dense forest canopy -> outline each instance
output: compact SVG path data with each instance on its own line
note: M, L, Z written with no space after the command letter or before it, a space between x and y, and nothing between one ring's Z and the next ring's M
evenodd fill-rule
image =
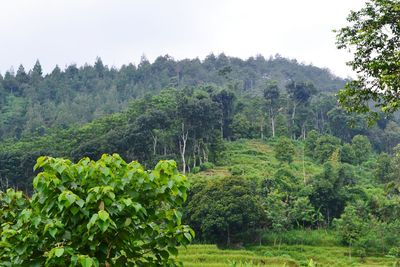
M28 72L21 65L16 73L9 71L1 78L0 89L1 112L0 119L0 172L3 187L9 185L29 189L30 180L34 174L31 167L39 155L60 156L78 160L85 155L97 160L102 154L118 152L128 160L139 160L149 167L154 166L159 159L170 158L179 161L182 172L189 172L208 162L217 164L224 149L224 140L234 140L242 138L265 138L285 136L295 140L304 139L311 130L315 130L320 134L329 134L337 137L344 142L350 142L356 134L368 136L375 150L391 153L393 147L400 141L399 126L395 120L382 118L376 126L368 129L366 118L362 115L347 114L337 104L334 94L346 81L334 76L327 70L303 64L277 56L268 60L261 56L244 60L237 58L211 54L202 61L197 59L176 61L168 56L158 57L153 64L144 58L138 66L132 64L116 69L105 66L99 57L93 66L87 65L79 68L73 64L62 71L58 66L51 73L44 75L39 62Z
M0 76L0 140L7 138L19 138L33 134L43 135L51 128L65 129L72 125L81 125L107 114L112 114L125 108L131 100L159 92L162 88L171 87L181 89L187 87L193 87L211 84L224 87L230 87L240 94L262 94L266 80L276 80L282 89L291 80L312 82L317 89L324 92L335 92L344 85L344 80L331 74L328 69L322 69L309 65L300 64L295 60L290 60L277 55L268 59L261 56L253 57L246 60L227 56L223 54L217 55L210 54L204 60L194 59L175 60L168 55L159 57L151 64L144 56L138 65L131 64L125 65L118 69L104 65L99 57L93 65L80 66L71 65L62 70L57 65L49 74L44 74L38 60L30 71L21 65L16 71L10 70Z

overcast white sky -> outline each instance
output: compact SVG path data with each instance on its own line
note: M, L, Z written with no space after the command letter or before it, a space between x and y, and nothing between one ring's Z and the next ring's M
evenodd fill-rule
M346 25L345 19L350 10L361 8L365 0L140 0L2 0L0 7L0 72L3 73L12 66L16 69L21 63L29 70L38 58L45 71L51 71L57 63L61 68L72 63L82 65L86 62L92 64L99 55L105 64L116 67L131 62L138 64L143 53L152 62L157 56L168 54L177 59L198 57L202 59L212 52L216 54L223 52L228 55L244 58L261 54L267 57L278 53L285 57L294 58L301 62L331 69L337 75L346 77L352 74L345 62L351 58L350 54L336 49L334 29Z

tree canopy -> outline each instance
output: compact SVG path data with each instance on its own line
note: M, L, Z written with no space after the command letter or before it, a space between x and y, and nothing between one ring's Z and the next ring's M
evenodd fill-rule
M376 119L378 115L376 109L371 109L371 105L382 110L383 112L392 113L400 108L400 56L399 52L400 48L400 2L397 0L370 0L366 2L364 7L358 11L352 11L347 18L349 25L338 30L337 33L337 47L340 49L347 49L351 51L353 55L353 59L348 63L357 74L357 79L347 83L345 89L339 92L339 101L348 111L367 112Z

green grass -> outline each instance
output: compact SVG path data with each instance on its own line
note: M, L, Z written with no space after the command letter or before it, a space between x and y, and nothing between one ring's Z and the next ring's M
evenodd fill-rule
M362 267L393 266L394 260L390 258L382 257L367 257L363 263L358 256L349 257L349 249L345 247L335 246L315 246L297 245L265 246L256 246L245 249L239 249L235 250L229 249L219 249L214 245L192 245L185 248L180 248L178 259L187 267L230 267L234 266L238 267L269 266L273 267L277 266L281 267L298 266L307 266L311 258L317 266L337 267L358 266Z
M262 244L271 245L278 244L291 245L328 246L341 246L340 239L334 230L328 230L323 229L319 230L293 230L282 232L274 232L268 231L262 235Z
M196 174L190 174L189 177L196 179L200 178L209 179L228 177L233 175L245 178L260 180L268 177L272 177L280 167L285 166L289 168L292 173L303 180L305 175L305 179L308 180L313 176L323 171L322 166L314 163L306 157L304 163L304 171L303 168L303 154L301 142L296 142L296 151L293 162L289 166L285 163L282 163L277 160L274 155L274 141L248 140L239 140L232 142L226 142L226 148L222 162L219 166L209 170L200 172Z
M206 267L245 266L273 266L271 267L280 266L278 267L287 266L298 266L294 260L288 259L281 257L266 257L262 255L259 255L252 251L243 249L237 250L226 249L226 250L219 249L214 245L192 245L187 248L179 248L179 255L178 259L183 262L185 267L199 267L203 266Z

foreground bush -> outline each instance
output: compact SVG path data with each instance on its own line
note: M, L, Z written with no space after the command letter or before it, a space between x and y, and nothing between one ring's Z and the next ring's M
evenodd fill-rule
M85 158L75 164L67 160L40 156L34 169L43 169L33 181L34 191L32 198L28 198L22 193L10 189L5 192L0 192L0 266L146 266L175 265L174 257L177 253L176 246L189 244L195 233L187 226L181 224L181 214L179 209L186 199L187 182L185 176L179 174L174 161L160 161L153 171L147 171L137 162L126 163L118 154L104 156L97 162Z

